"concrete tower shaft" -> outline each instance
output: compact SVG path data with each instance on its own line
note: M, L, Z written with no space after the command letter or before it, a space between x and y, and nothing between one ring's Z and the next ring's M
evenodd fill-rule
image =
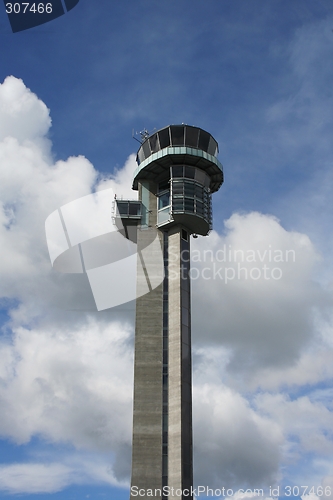
M158 233L163 259L159 260L152 256L157 274L165 273L163 283L149 293L137 299L136 315L134 386L133 435L131 499L141 490L140 498L148 500L153 496L158 499L170 498L172 489L184 491L184 500L192 496L186 494L193 484L192 437L191 338L190 251L190 234L207 235L212 227L211 194L218 190L223 181L222 166L216 158L218 146L214 138L202 129L185 125L176 125L163 128L145 139L139 150L137 157L138 167L134 175L133 188L138 190L141 204L141 218L137 227L138 255ZM147 270L143 262L138 261L137 292L147 281Z

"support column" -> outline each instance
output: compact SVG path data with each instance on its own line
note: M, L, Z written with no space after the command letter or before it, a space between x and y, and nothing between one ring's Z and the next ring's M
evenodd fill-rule
M135 345L133 429L132 460L132 471L131 486L146 490L150 489L162 491L162 369L163 343L163 283L147 294L137 298L136 305L136 322ZM157 218L156 199L156 184L147 182L139 186L139 198L146 206L146 214L142 226L138 228L138 264L137 285L138 295L149 286L152 270L159 275L163 275L163 260L153 255L148 255L145 262L142 257L145 249L156 238L156 222ZM143 500L151 500L151 496L146 495L139 498ZM134 500L138 497L131 494L130 498ZM158 232L162 245L162 233ZM161 499L161 495L156 495L156 500Z
M168 438L168 486L176 491L190 489L193 484L192 437L192 406L191 383L191 339L190 326L191 322L190 307L190 234L179 226L169 230L169 382L168 391L169 395ZM182 499L193 497L185 495Z

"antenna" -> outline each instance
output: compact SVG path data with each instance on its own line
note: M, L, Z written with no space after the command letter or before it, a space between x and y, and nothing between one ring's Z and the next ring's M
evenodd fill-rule
M145 127L142 131L134 133L134 128L132 131L132 138L134 139L141 144L151 135L147 129ZM139 136L140 134L140 139L136 139L138 138L135 136Z
M140 130L141 142L142 143L148 138L150 134L147 129L144 128L141 132Z
M135 132L134 134L134 129L132 129L132 138L141 144L141 141L134 136L139 134L137 133L139 132Z

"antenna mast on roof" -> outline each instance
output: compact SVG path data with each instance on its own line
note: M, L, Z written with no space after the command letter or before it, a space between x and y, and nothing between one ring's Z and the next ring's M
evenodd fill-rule
M134 139L141 144L150 136L150 134L148 130L144 128L142 131L134 133L134 128L132 131L132 135L133 139ZM138 138L135 136L139 136L140 134L140 139L136 139Z
M147 129L144 128L141 132L140 130L141 142L142 143L148 138L150 134Z

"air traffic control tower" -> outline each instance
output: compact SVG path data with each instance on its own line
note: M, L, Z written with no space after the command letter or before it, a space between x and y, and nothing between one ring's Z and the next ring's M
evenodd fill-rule
M193 484L192 437L191 343L190 245L190 237L198 235L207 236L212 227L212 194L218 190L223 182L222 164L217 160L218 144L210 134L199 128L182 124L168 126L144 138L137 154L138 166L134 174L133 189L138 190L139 202L116 201L125 228L136 232L138 254L157 236L160 243L160 260L152 253L148 257L153 263L153 269L162 276L161 284L143 296L140 290L147 282L147 272L151 272L152 266L145 266L143 259L138 259L135 347L133 431L131 499L137 498L140 489L140 499L151 500L151 489L155 499L172 498L163 493L163 487L168 486L170 491L185 490L185 495L176 498L184 500L192 497L186 494Z

